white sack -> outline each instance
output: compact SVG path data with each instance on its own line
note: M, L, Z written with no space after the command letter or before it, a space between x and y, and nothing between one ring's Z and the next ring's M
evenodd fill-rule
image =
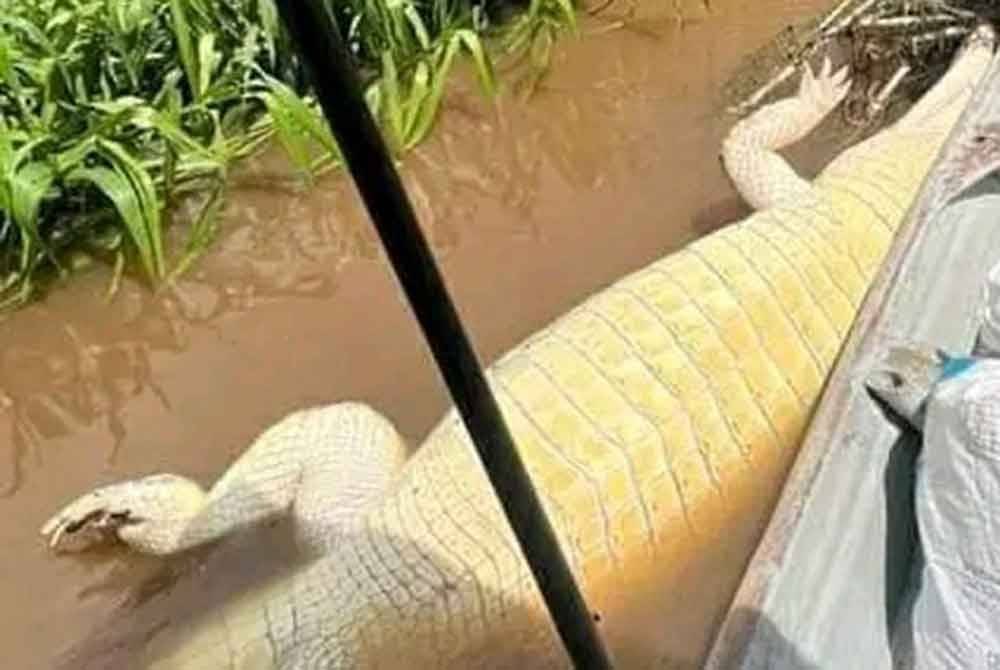
M940 383L927 404L922 456L918 462L915 503L922 547L926 562L913 613L915 667L919 669L1000 670L1000 360L981 360L970 368Z

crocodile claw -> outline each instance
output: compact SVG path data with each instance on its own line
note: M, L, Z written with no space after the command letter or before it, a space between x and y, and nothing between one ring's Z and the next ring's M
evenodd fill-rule
M113 496L107 496L108 488L96 490L79 498L61 510L44 524L40 533L48 539L48 546L55 551L82 551L111 540L116 536L118 529L127 524L138 521L128 509L118 507L114 502Z
M798 96L799 100L813 108L822 116L835 108L846 96L850 90L851 82L849 75L849 67L845 66L833 73L831 58L825 56L818 75L814 73L809 63L804 64L805 69L799 89Z

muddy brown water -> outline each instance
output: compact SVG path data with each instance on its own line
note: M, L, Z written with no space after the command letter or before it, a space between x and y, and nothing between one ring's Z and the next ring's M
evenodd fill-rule
M47 553L37 529L61 504L98 484L157 471L177 471L209 485L260 431L297 407L349 399L366 401L382 411L415 443L447 407L446 393L349 182L333 175L307 191L294 191L271 177L281 162L272 156L254 162L234 195L217 245L172 295L155 296L127 281L114 301L105 301L108 275L100 269L83 275L0 325L0 667L14 669L134 667L135 651L156 632L251 581L282 555L282 531L168 561L143 559L112 550L82 558L58 558ZM507 96L491 108L471 87L457 86L433 138L404 160L403 173L479 355L488 362L596 289L747 212L726 180L717 158L720 142L732 119L719 111L717 90L741 60L785 26L830 4L819 0L714 2L708 11L694 11L682 27L671 21L672 3L645 3L633 28L607 29L615 10L582 25L582 36L559 47L552 75L527 103ZM715 581L699 585L701 597L678 604L678 632L690 638L690 658L702 653L751 550L756 529L726 551ZM829 148L815 142L790 152L803 171L813 172L830 156Z

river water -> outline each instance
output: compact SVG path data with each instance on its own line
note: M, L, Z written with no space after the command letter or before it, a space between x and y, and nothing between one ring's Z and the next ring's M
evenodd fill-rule
M178 472L208 484L266 427L297 407L350 399L366 401L385 413L415 444L447 407L446 393L350 183L340 176L325 177L313 189L297 189L275 177L284 163L269 154L248 167L231 199L220 240L173 293L157 295L126 281L113 301L105 300L109 274L99 269L80 275L42 301L0 322L0 628L4 669L133 668L133 650L186 612L201 610L281 563L284 537L279 530L248 543L237 542L168 561L145 559L111 550L80 558L54 558L37 535L40 524L63 503L98 484L158 471ZM641 3L635 23L616 30L614 6L556 49L553 73L527 102L510 95L488 105L471 85L456 84L433 138L403 160L403 173L475 346L486 363L596 289L747 212L728 183L717 159L721 139L733 119L721 112L718 90L740 61L786 26L831 4L817 0L764 0L693 2L682 25L672 19L678 2ZM692 660L702 653L754 544L745 540L730 548L699 603L678 603L678 627L662 634L684 636ZM789 152L803 172L815 171L830 156L830 142L811 142Z

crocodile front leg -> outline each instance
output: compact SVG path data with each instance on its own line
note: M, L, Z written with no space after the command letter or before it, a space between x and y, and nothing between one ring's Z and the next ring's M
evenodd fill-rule
M815 75L807 64L797 95L763 107L734 126L723 143L722 160L727 173L738 191L747 203L757 210L766 209L783 203L800 205L812 199L812 185L798 174L777 151L805 137L843 100L850 88L847 67L831 74L832 66L829 59L825 59L819 74Z
M131 547L146 554L167 555L193 548L268 519L288 514L294 516L296 532L307 548L321 549L335 539L334 529L350 523L383 497L405 459L405 444L389 421L367 406L351 402L293 413L263 433L206 493L196 482L174 474L156 474L99 488L68 504L41 528L53 548L66 551L82 551L115 536Z

